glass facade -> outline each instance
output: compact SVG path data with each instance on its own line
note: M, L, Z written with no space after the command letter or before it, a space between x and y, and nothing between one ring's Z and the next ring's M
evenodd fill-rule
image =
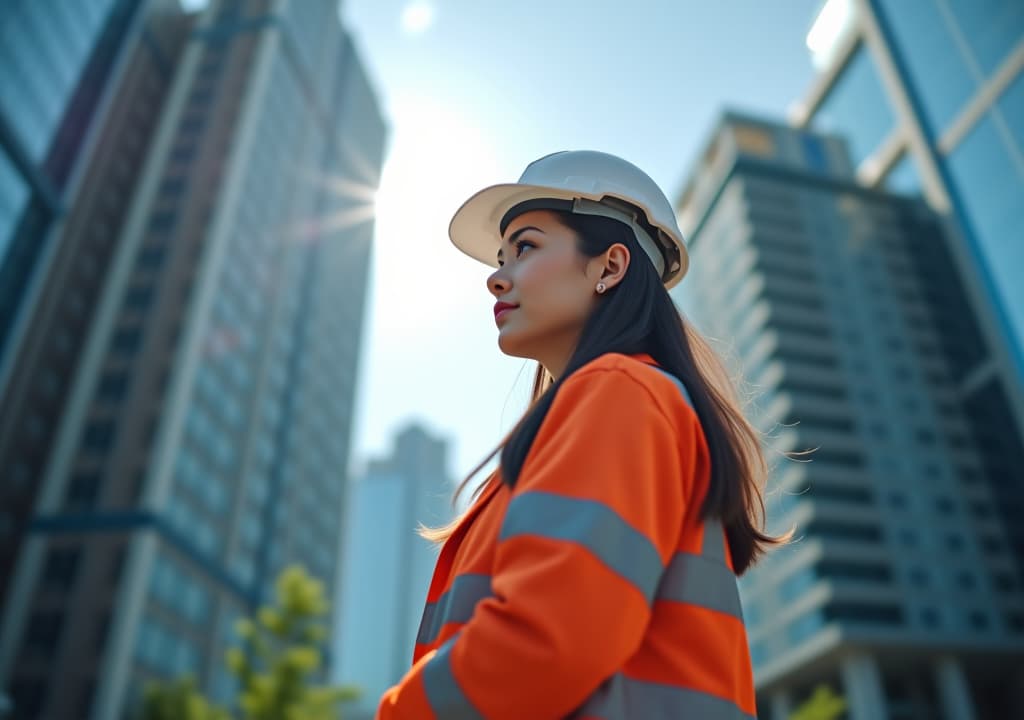
M843 135L847 139L854 164L858 165L876 150L895 126L895 118L888 98L883 88L873 59L864 46L860 45L842 71L829 95L817 111L813 120L814 128Z
M1016 156L1024 159L1024 73L1020 73L997 101L997 113L999 120L1012 138L1009 142L1016 143Z
M989 76L997 70L1024 36L1024 4L1017 0L935 0L940 7L949 8L943 15L953 23L965 43L972 58L985 76ZM898 3L889 0L893 5Z
M933 133L938 136L949 126L984 81L997 70L1024 35L1024 5L1017 0L920 0L913 2L898 0L875 0L881 19L888 24L898 46L898 58L904 63L922 103Z
M995 296L1007 315L1012 331L1018 340L1024 337L1024 286L1020 281L1020 270L1024 265L1024 244L1021 240L1024 226L1024 169L1019 148L1015 150L1007 144L1012 141L1006 132L1002 132L990 113L980 121L949 156L948 164L976 240L979 253L994 286Z
M921 190L921 182L916 167L914 158L910 154L905 152L886 174L882 184L885 188L894 192L906 194L919 194Z
M74 2L40 2L36 0L8 0L0 5L0 67L4 67L3 82L0 86L0 108L32 161L40 162L48 149L90 53L115 0L85 0Z
M0 266L4 264L12 236L28 201L30 190L28 184L12 163L7 153L0 146Z

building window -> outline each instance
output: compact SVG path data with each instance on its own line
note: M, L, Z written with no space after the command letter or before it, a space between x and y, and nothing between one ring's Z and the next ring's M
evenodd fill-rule
M119 371L106 372L100 382L98 393L100 399L104 401L113 402L120 402L123 398L126 392L128 384L128 377L126 373Z
M807 526L807 534L812 537L873 542L881 539L881 531L876 525L848 522L828 521L816 519Z
M825 606L825 616L830 621L861 622L874 624L895 625L903 623L903 611L898 605L848 602L850 603L833 603Z
M140 252L138 260L139 267L146 270L156 270L162 265L165 255L165 245L145 245Z
M815 568L817 576L824 579L844 579L882 583L888 583L891 579L891 571L886 565L876 563L842 560L822 560Z
M74 581L79 563L80 553L79 548L54 548L49 551L43 573L43 583L45 587L65 591L71 587Z
M127 292L126 300L127 306L133 310L144 311L149 308L153 295L153 288L148 285L132 285Z
M957 583L960 588L966 590L973 590L976 586L976 581L974 576L970 572L962 571L957 574Z
M955 510L955 505L952 499L948 497L943 496L936 499L936 506L939 511L940 512L945 515L952 515Z
M54 653L61 634L63 619L63 615L60 611L46 610L36 610L31 617L27 631L25 641L28 648L49 657Z
M987 615L983 612L975 610L970 612L968 615L968 620L971 627L976 630L984 630L988 628L989 622Z
M1008 593L1014 591L1017 586L1014 576L1012 574L1005 572L1001 572L993 575L993 583L997 590Z
M982 536L981 544L986 553L1000 554L1005 550L1004 545L1001 539L995 536L990 535Z
M69 482L66 501L69 510L84 510L94 508L96 501L100 480L98 474L91 472L80 472L74 474Z
M138 350L141 340L141 332L138 328L131 327L127 328L120 328L115 334L113 341L113 347L116 352L127 354L133 354Z
M89 450L104 452L109 451L113 444L115 432L114 423L108 420L93 421L88 425L84 434L84 445Z

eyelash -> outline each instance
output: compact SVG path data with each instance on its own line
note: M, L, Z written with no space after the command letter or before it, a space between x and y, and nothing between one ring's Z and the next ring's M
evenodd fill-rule
M520 239L515 242L514 246L516 250L515 255L517 259L522 255L524 247L536 248L537 246L533 243L527 240ZM497 266L501 267L504 265L504 261L499 261Z
M522 255L524 247L529 247L534 248L536 247L532 242L524 240L519 240L515 243L516 251L516 256L518 259Z

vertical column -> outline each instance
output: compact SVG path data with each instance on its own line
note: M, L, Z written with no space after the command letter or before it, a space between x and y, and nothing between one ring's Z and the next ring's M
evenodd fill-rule
M790 693L785 690L780 690L772 693L770 709L772 720L789 720L792 713L792 699Z
M943 717L947 720L975 720L974 706L970 696L970 691L968 683L960 662L953 656L946 655L936 660L934 664L935 680L938 688L942 706Z
M850 720L887 720L888 714L880 671L874 658L863 653L847 656L841 663L841 674L845 698L847 702Z

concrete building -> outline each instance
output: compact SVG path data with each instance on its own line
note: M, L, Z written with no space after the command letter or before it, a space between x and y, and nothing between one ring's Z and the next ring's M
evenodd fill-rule
M353 717L371 717L381 694L408 670L438 550L415 532L419 526L437 527L450 522L455 514L451 504L453 490L447 470L447 443L432 436L415 424L398 434L392 456L370 463L363 477L353 485L345 546L346 563L341 592L342 619L338 641L339 681L359 685L364 692Z
M96 185L96 194L122 187L124 219L101 227L113 248L61 400L51 442L23 477L39 487L0 627L0 686L9 688L19 718L121 718L132 712L145 680L191 672L217 700L231 701L234 687L222 663L236 620L269 599L280 569L295 561L334 589L339 575L350 432L373 231L372 201L382 162L385 128L376 99L333 0L220 0L192 21L181 55L167 68L169 87L143 161L125 186ZM15 363L25 381L48 389L44 350L36 363ZM74 286L52 285L53 303L75 307ZM30 397L22 402L28 418L36 406ZM128 129L111 140L128 143Z
M1016 0L969 2L958 0L828 0L807 38L820 73L806 96L794 106L791 121L797 126L842 134L847 139L858 179L865 186L919 193L956 227L952 252L974 306L985 309L978 317L982 338L966 389L978 406L993 407L998 398L1022 392L1006 386L1024 384L1024 285L1018 280L1024 263L1024 94L1024 4ZM995 411L1015 413L1017 424L1024 425L1024 403Z
M822 682L846 696L851 720L961 719L1017 716L1024 710L1024 575L1017 531L1024 492L1019 468L1024 436L1008 408L1022 399L1001 394L979 413L970 389L988 306L976 304L966 290L954 251L954 229L919 198L861 186L843 140L728 112L716 128L678 205L683 232L690 239L693 271L681 288L680 303L708 336L730 339L722 351L744 375L757 402L751 412L776 451L816 450L798 461L775 455L768 512L772 532L795 527L798 541L774 552L742 579L742 589L762 718L782 720Z

